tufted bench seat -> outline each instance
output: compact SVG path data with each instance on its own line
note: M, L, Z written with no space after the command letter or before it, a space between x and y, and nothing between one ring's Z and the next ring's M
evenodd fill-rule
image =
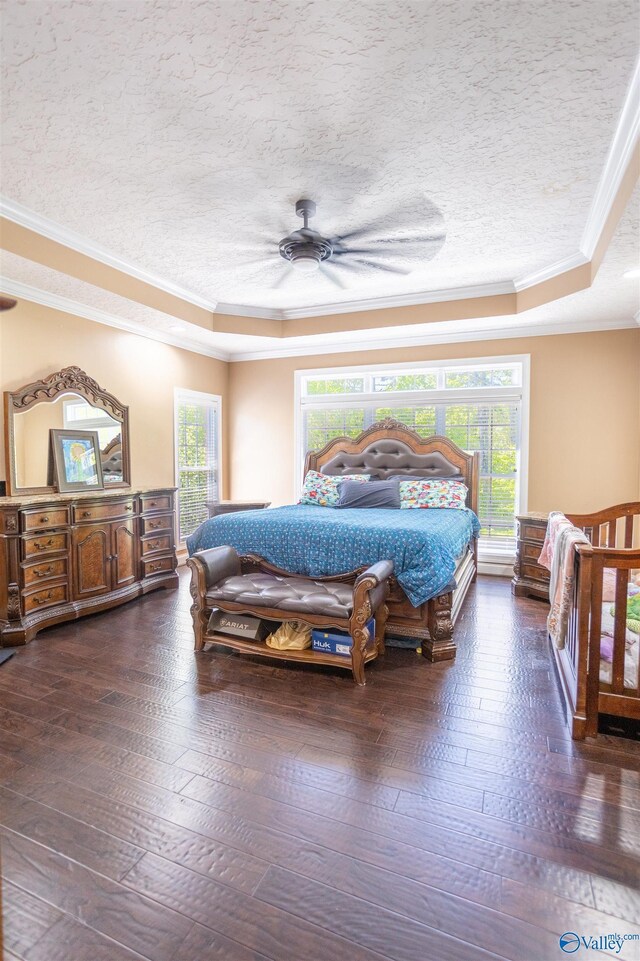
M354 578L346 575L338 578L311 578L284 572L251 555L240 557L233 547L223 546L195 553L187 562L192 570L191 591L194 601L191 611L194 623L195 649L201 651L207 641L226 644L239 650L296 660L315 660L351 667L357 684L365 684L364 663L384 653L384 630L388 613L385 602L388 590L388 580L394 568L391 561L379 561ZM207 634L207 625L210 614L215 608L226 612L246 613L272 620L300 620L314 627L334 627L348 631L352 639L351 661L339 655L320 654L310 651L277 651L257 642L238 641ZM375 636L371 638L367 625L373 615L375 622Z

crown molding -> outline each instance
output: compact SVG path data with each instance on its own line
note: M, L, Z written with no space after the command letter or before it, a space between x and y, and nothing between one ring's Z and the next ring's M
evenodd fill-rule
M276 308L264 308L253 306L248 306L218 302L217 309L218 314L280 321L284 319L284 311Z
M281 311L283 320L295 319L379 309L419 305L488 297L514 293L515 288L512 281L504 281L498 283L484 284L455 288L450 288L351 301L326 304L305 308L285 309Z
M580 249L588 261L592 259L597 245L626 171L628 167L640 135L640 58L636 65L605 164L588 216L580 244Z
M146 327L72 300L16 281L2 279L0 289L6 294L66 313L192 352L227 362L239 362L355 352L445 344L581 333L633 328L640 325L640 310L632 318L587 323L582 321L561 323L517 324L510 326L483 326L481 321L470 321L469 329L459 330L460 321L447 321L431 324L428 332L405 336L396 336L374 343L357 340L327 343L323 336L323 343L258 350L223 351L203 344L195 344L183 336L174 336L168 332Z
M449 324L453 322L432 323L430 327L440 329L416 335L391 338L375 343L354 340L338 343L285 347L260 351L239 351L230 353L229 360L233 363L250 361L344 353L446 344L567 334L583 333L634 328L634 319L615 319L609 322L599 321L589 323L582 321L558 323L550 322L535 324L515 324L509 327L484 327L473 321L473 329L452 331Z
M218 302L218 313L263 319L282 320L304 319L312 317L380 309L419 305L495 296L514 293L516 289L512 280L494 283L474 285L465 287L441 289L363 299L327 303L301 308L270 309Z
M146 327L133 321L129 321L65 297L42 290L20 282L2 278L0 284L2 291L16 298L25 300L66 313L82 317L100 324L123 330L132 334L227 362L230 358L229 353L201 344L196 344L183 337L175 336L168 332Z
M119 257L79 234L42 216L7 198L0 197L0 216L20 226L35 232L53 241L80 253L167 293L212 313L217 309L216 301L209 301L190 291Z
M515 292L519 292L545 282L571 270L589 263L589 259L580 251L577 252L565 258L537 271L524 276L518 280L514 281L513 285Z

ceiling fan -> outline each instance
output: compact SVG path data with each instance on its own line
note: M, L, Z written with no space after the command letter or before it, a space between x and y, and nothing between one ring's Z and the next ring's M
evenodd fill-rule
M377 237L378 230L389 231L388 218L373 222L364 227L333 237L328 237L309 227L309 219L316 214L316 205L311 199L299 199L295 205L295 212L303 221L303 227L293 231L278 243L279 255L297 272L309 274L320 270L335 286L344 287L341 279L345 274L377 271L395 274L409 274L416 266L434 258L443 245L446 235L442 215L436 206L427 202L428 226L410 231L407 235ZM288 271L271 286L279 287L289 276ZM393 263L394 257L399 263Z

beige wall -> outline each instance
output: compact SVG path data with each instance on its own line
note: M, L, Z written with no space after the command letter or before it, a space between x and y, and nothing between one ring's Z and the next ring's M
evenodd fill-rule
M224 436L228 438L228 365L223 362L21 300L14 309L0 315L0 383L3 390L12 390L67 366L78 365L129 408L133 486L170 486L174 484L174 386L223 395ZM5 479L4 436L0 456L0 479ZM229 459L223 451L223 463L227 474ZM223 488L228 491L226 477Z
M0 316L0 381L3 390L13 389L69 364L80 366L130 408L133 485L141 486L174 484L173 391L175 386L223 395L225 495L240 498L264 498L276 504L290 503L294 496L294 370L525 353L531 355L531 399L529 459L529 509L587 511L620 501L637 499L640 494L640 330L554 336L234 363L225 363L23 301L15 309ZM4 478L4 450L0 452L0 479Z
M239 498L264 498L276 504L290 503L294 496L294 370L516 354L531 355L531 394L529 448L529 510L561 509L582 512L638 498L640 469L640 329L606 332L500 340L483 342L234 363L230 365L229 391L232 414L230 429L232 496Z

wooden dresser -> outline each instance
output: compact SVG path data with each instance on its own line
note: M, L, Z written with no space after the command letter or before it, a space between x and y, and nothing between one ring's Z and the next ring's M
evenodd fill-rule
M533 596L549 601L549 589L550 571L537 563L545 539L548 517L547 513L538 513L532 512L517 516L517 539L516 558L514 566L514 577L512 581L512 593L517 596Z
M98 493L52 494L32 496L0 497L0 647L26 644L44 627L114 607L149 591L177 586L175 535L174 489L120 489Z

